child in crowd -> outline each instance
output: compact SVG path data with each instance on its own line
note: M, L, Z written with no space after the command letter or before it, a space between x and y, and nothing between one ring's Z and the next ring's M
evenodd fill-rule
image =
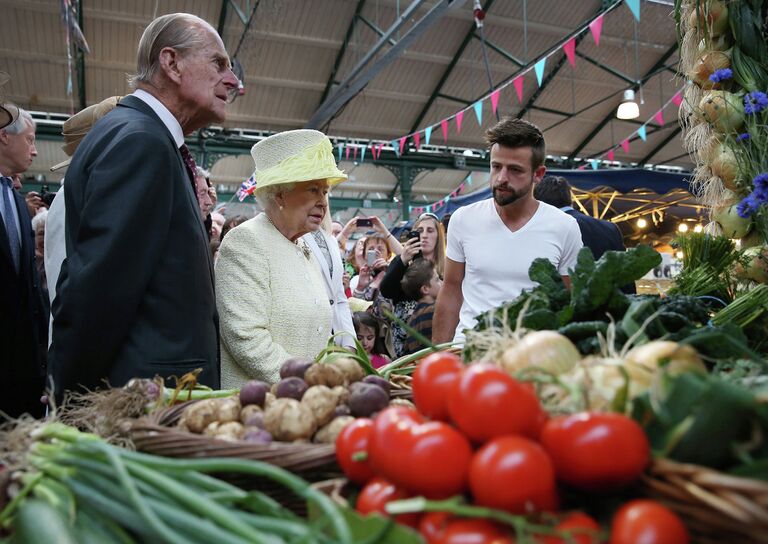
M419 301L408 322L408 325L428 340L432 338L432 320L435 308L435 302L442 284L434 265L429 259L414 259L407 269L401 281L401 287L405 295ZM403 354L410 354L427 347L408 331L404 347Z
M358 340L365 350L369 357L373 367L378 368L390 362L387 352L384 339L381 334L380 324L377 318L367 312L355 312L353 315L353 322Z

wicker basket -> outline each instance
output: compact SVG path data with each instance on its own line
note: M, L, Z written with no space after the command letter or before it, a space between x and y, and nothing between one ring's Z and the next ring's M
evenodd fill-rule
M768 543L768 482L732 476L702 466L678 463L670 460L658 459L653 462L643 479L646 494L662 502L678 513L691 531L696 542L705 543L759 544Z

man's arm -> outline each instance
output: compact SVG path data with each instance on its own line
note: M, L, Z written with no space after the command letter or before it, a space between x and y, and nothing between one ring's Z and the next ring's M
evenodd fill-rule
M436 344L452 341L459 321L460 310L463 303L462 284L465 272L465 263L445 258L444 281L436 302L436 306L433 321L432 341Z

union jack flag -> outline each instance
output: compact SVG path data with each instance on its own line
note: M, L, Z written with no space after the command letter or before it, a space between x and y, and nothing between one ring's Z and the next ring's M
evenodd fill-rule
M242 183L240 187L236 192L236 196L241 203L247 196L252 195L256 188L256 181L253 175Z

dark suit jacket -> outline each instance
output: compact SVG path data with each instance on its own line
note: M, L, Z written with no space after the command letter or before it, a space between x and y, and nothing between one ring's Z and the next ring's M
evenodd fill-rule
M66 206L65 234L67 255L61 269L52 310L54 320L52 345L48 356L57 395L80 384L90 388L101 387L105 378L112 386L121 386L133 377L178 376L200 367L199 383L219 388L218 323L215 302L212 260L197 201L179 151L171 135L150 107L134 96L124 98L113 111L98 121L80 144L67 171L64 191Z
M20 273L16 275L11 256L5 224L0 219L0 409L15 418L25 411L36 417L42 416L44 407L39 401L44 390L45 352L47 341L47 320L44 315L39 282L34 262L34 236L29 215L24 198L13 189L22 238L20 261Z

